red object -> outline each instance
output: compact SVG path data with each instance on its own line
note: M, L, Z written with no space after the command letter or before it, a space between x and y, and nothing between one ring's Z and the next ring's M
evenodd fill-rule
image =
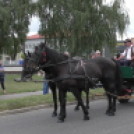
M46 60L47 59L43 58L43 62L46 62Z
M46 52L43 52L43 56L46 56Z
M32 35L27 37L27 39L44 39L44 36L42 36L38 34L34 35Z
M132 92L131 89L123 89L126 91L130 93Z

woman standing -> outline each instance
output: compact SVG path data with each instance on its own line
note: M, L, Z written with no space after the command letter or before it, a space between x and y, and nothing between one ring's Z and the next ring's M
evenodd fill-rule
M7 94L6 89L5 91L4 80L5 77L4 72L4 68L1 63L1 60L0 63L0 80L1 86L5 95Z

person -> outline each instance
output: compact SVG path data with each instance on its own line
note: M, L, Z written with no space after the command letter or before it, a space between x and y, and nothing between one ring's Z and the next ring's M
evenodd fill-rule
M38 72L42 75L40 76L43 76L44 83L43 84L43 95L45 95L49 93L49 84L44 80L46 80L44 72L41 70Z
M46 82L44 82L43 87L43 95L45 95L49 93L49 84ZM46 79L44 76L43 80L45 81Z
M127 47L124 51L120 56L119 58L115 58L119 63L119 64L128 67L126 66L131 66L131 63L134 62L134 46L132 46L131 41L131 39L126 39L124 43L128 46ZM124 60L120 60L123 59L124 58Z
M67 52L64 52L65 55L70 56L69 52L65 51Z
M23 65L23 61L22 58L19 62L19 65L22 66Z
M96 57L100 57L101 55L100 56L100 51L98 50L96 50Z
M90 55L92 55L92 59L94 59L96 57L96 53L94 52Z
M0 80L1 86L5 95L7 94L4 83L5 79L4 68L2 65L1 60L0 61Z

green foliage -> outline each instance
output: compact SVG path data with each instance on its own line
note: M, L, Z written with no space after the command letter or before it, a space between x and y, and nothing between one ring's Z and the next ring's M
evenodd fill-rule
M21 58L24 59L25 57L24 53L21 53Z
M40 0L37 4L37 14L39 15L41 23L39 33L43 35L47 38L49 37L50 38L46 41L51 44L54 43L53 47L60 50L60 51L64 51L64 49L66 49L70 52L72 56L75 55L79 55L81 56L85 52L88 56L92 50L101 49L107 44L110 48L114 48L116 45L116 35L117 31L122 36L126 28L129 23L129 19L128 15L126 11L122 6L124 2L123 0L114 0L114 2L110 5L105 5L103 4L103 0L69 0ZM59 47L56 45L57 41L58 39L59 45L60 43ZM50 39L54 39L52 43L50 41Z
M20 75L14 74L6 74L6 78L5 85L7 93L10 94L16 93L29 92L42 91L43 89L43 83L41 82L37 83L31 82L16 82L15 83L14 78L18 78L21 77L21 73ZM43 80L43 77L36 75L35 76L34 74L33 79L39 80ZM0 95L3 95L3 90L0 90Z
M25 42L26 38L26 34L28 33L28 25L30 24L30 20L28 19L32 16L33 8L32 10L33 3L32 5L32 0L2 0L4 1L0 1L0 10L1 14L0 21L0 40L1 48L5 48L3 49L7 52L4 52L8 54L14 59L17 53L20 52L22 46Z

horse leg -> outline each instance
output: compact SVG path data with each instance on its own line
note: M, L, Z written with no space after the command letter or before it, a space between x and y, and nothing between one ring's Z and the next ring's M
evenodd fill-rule
M106 92L106 93L108 101L108 109L106 110L106 114L110 116L114 116L113 105L113 100L112 102L113 97L114 96L112 96L108 93L107 92L110 92L112 95L115 90L115 84L111 82L115 80L112 79L108 80L110 79L105 80L105 79L102 80L101 81Z
M84 92L87 94L86 95L86 108L89 109L89 90ZM77 110L75 111L79 110L79 107L80 105L78 101L77 105L76 105L74 110ZM82 89L80 92L80 95L82 95Z
M52 88L51 86L51 90L53 95L54 109L53 114L52 112L52 117L53 117L57 116L57 99L56 86L54 83Z
M84 93L86 93L86 108L89 109L89 90L88 90Z
M110 88L109 89L111 90L109 90L111 94L106 93L108 94L109 102L109 107L107 111L106 110L106 114L110 116L114 116L116 114L114 113L116 110L116 97L114 95L116 94L114 92L116 88L115 89L115 84L114 83L112 84L113 83L109 84Z
M77 100L77 104L74 109L76 111L80 110L79 109L79 105L80 106L79 102ZM80 90L80 95L82 95L82 90Z
M116 112L116 102L117 98L115 97L113 97L113 112Z
M63 89L59 90L59 94L60 108L60 113L58 117L58 123L60 123L64 122L64 120L66 116L66 93L68 92L63 91L61 90Z
M87 108L85 107L80 94L77 89L72 88L74 89L71 90L74 95L78 101L78 102L81 106L84 113L84 120L89 120L89 114Z
M111 95L107 94L108 100L108 109L106 110L106 114L110 116L113 116L114 114L112 107L112 99Z

